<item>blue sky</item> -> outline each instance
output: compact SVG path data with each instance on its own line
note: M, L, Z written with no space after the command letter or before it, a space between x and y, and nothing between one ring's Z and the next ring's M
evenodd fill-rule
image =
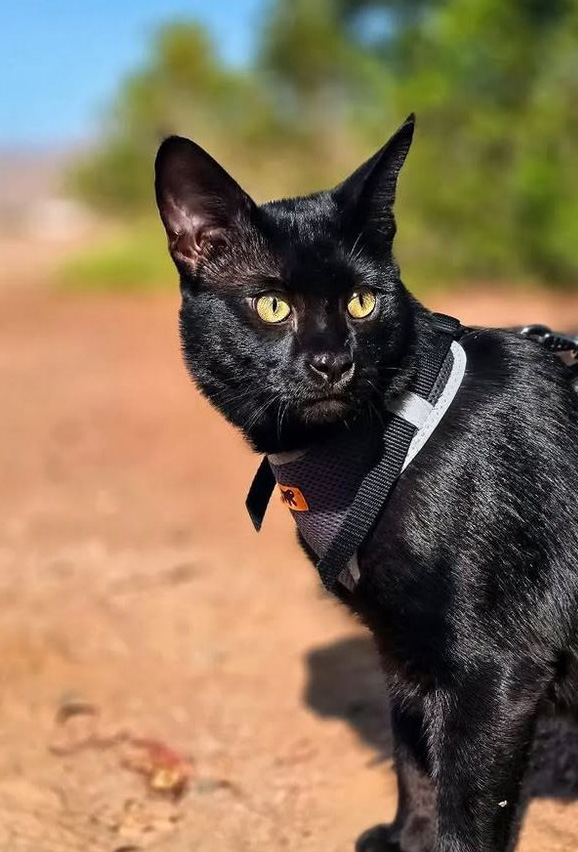
M145 54L147 38L156 25L172 18L191 17L204 23L212 33L223 57L233 64L242 64L250 58L260 17L267 0L16 0L3 4L0 31L0 147L37 147L54 146L87 139L93 135L122 74L136 66Z

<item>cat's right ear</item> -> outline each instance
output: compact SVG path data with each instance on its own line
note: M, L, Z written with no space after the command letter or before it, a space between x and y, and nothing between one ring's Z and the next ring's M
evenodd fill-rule
M178 270L185 272L194 272L200 261L226 243L232 228L249 218L253 203L250 198L233 179L211 156L195 143L183 137L173 136L168 138L161 144L155 160L155 187L157 206L168 237L169 250Z
M353 211L357 222L369 229L374 228L382 235L395 233L393 211L398 177L411 145L415 124L415 115L412 113L383 147L334 190L334 195L340 206Z

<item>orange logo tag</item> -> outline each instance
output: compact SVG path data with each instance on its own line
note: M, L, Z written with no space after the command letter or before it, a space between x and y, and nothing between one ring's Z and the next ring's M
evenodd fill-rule
M281 501L293 511L298 512L309 511L309 506L304 496L298 487L279 484L279 488L281 496Z

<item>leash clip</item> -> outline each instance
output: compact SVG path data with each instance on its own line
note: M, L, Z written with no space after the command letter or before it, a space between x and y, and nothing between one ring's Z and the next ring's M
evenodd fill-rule
M569 352L572 358L578 358L578 337L553 332L549 327L539 324L533 324L523 327L520 331L521 336L532 340L543 346L549 351L556 353L561 352Z
M550 328L541 324L531 324L523 327L519 332L521 336L531 339L541 344L545 343L548 338L553 334Z

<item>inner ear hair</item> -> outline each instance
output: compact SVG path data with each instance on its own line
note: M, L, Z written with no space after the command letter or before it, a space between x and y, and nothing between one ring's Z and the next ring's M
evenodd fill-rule
M183 262L195 265L204 258L208 257L210 253L220 245L226 242L226 231L222 228L199 224L197 227L188 227L179 232L168 232L168 244L171 255L176 263Z

